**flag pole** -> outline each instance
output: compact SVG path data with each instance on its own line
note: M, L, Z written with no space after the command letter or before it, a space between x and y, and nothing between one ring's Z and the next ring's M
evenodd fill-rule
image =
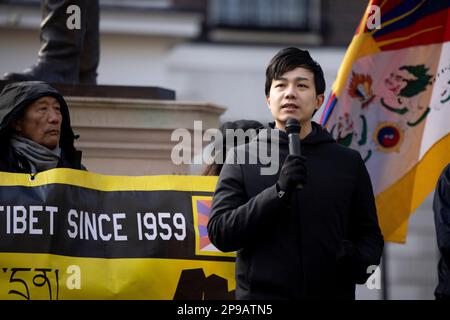
M381 296L382 300L389 300L388 279L388 266L387 268L388 261L388 257L387 250L386 246L384 247L382 258L382 262L380 266L381 272Z

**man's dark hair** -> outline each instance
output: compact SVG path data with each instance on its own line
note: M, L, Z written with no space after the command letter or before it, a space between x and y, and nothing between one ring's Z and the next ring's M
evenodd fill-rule
M296 68L301 67L310 71L314 74L314 80L316 95L323 94L326 86L323 71L320 65L312 59L308 51L299 49L294 47L289 47L279 51L271 60L266 70L265 94L269 97L270 88L273 80L279 79L283 74Z

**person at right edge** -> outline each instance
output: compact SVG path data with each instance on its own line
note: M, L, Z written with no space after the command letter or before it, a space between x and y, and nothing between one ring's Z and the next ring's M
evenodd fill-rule
M438 265L438 285L436 288L434 293L436 300L450 300L450 163L442 172L438 181L434 196L433 206L435 226L438 246L441 256Z
M237 251L236 268L236 299L355 299L355 284L365 284L373 269L368 267L380 264L384 242L378 222L371 181L363 160L358 152L338 144L327 131L311 119L324 100L325 82L322 69L311 57L308 51L291 47L279 51L272 59L266 70L266 80L265 91L267 103L275 122L270 124L267 130L277 130L277 135L262 135L262 131L248 144L239 146L230 150L219 177L213 199L210 218L207 226L210 240L221 252ZM234 152L236 160L244 147L246 157L257 148L258 140L273 137L268 143L279 143L279 159L271 159L283 165L275 175L263 175L260 169L264 165L243 163L229 160ZM301 126L300 136L302 156L288 154L288 136L285 131L285 122L291 117L297 119ZM301 189L296 186L303 185Z

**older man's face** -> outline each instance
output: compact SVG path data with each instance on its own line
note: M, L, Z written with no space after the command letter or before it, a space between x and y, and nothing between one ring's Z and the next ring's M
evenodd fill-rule
M62 116L60 110L60 104L54 97L46 96L41 98L40 98L28 106L23 117L16 123L15 128L18 134L50 149L55 148L59 143L61 130Z

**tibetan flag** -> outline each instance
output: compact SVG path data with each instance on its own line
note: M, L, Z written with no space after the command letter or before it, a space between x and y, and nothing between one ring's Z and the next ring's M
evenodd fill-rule
M405 242L409 217L435 187L439 174L450 159L450 0L371 0L345 56L321 119L321 124L327 127L337 141L360 152L370 173L376 197L379 221L386 241Z

